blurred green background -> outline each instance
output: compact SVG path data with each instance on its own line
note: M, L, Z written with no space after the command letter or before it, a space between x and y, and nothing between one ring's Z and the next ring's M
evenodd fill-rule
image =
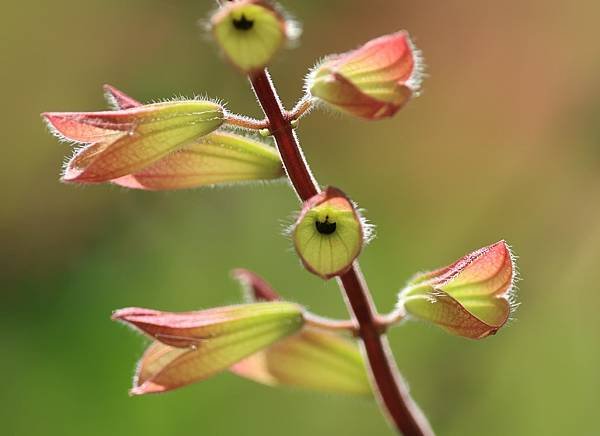
M429 73L422 95L392 120L372 124L316 112L301 123L299 134L319 181L346 189L378 227L378 238L363 252L362 265L380 310L389 311L402 284L415 271L444 265L470 250L506 238L520 257L520 307L515 320L495 337L479 342L455 338L430 325L409 324L390 332L393 349L415 397L440 435L598 435L596 410L600 402L600 267L600 34L598 1L533 0L498 2L467 0L373 1L287 1L283 4L303 22L305 32L298 48L285 51L272 66L273 76L288 107L300 96L303 74L321 55L347 50L375 36L405 28L411 32L426 58ZM109 320L112 310L130 305L177 311L240 302L239 288L228 276L232 267L248 267L270 280L282 294L324 315L343 317L346 311L335 283L324 283L302 270L281 230L298 204L287 184L167 193L134 192L110 186L82 187L59 184L58 173L71 148L48 135L38 113L47 110L97 110L104 107L101 85L108 82L143 100L204 93L227 100L231 110L256 116L260 114L246 81L224 62L196 24L214 5L210 0L57 0L50 2L26 1L3 4L0 22L2 105L1 111L0 302L1 371L0 420L3 435L326 435L391 435L375 404L367 400L267 388L225 374L167 395L136 398L126 396L134 366L145 345L141 337Z

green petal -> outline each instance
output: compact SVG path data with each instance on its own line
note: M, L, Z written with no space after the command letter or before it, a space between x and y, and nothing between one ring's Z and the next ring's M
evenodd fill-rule
M139 362L132 394L144 394L168 391L212 376L224 370L244 358L299 330L304 324L301 307L293 303L279 302L269 302L225 307L196 312L173 313L134 308L120 310L115 313L113 318L131 325L142 331L156 340L150 347Z
M345 394L366 395L371 395L371 389L365 366L357 344L353 341L332 333L311 329L304 329L301 333L283 340L267 349L255 354L233 366L230 370L241 376L269 386L288 386L324 392Z
M193 188L197 187L263 180L270 180L277 179L283 176L284 172L279 155L275 149L259 142L233 133L216 132L199 139L170 154L156 163L135 174L114 180L112 182L130 188L152 190L168 190Z

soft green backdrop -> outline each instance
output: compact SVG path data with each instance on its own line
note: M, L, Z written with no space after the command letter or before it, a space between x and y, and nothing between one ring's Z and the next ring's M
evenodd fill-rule
M288 1L283 3L305 24L301 46L283 53L271 69L286 105L299 97L304 72L323 54L349 49L374 36L404 28L412 32L427 61L429 74L422 95L392 120L372 124L316 112L301 123L299 133L319 181L343 187L366 211L378 228L378 237L364 252L361 262L379 307L387 311L394 303L396 291L413 272L446 264L468 251L505 237L519 254L521 307L510 327L481 343L452 337L433 327L412 323L390 333L397 359L417 398L440 435L598 435L597 408L600 403L600 121L600 3L593 1L534 0L498 2L470 0L368 0ZM281 230L298 203L286 184L168 193L135 192L107 186L81 188L58 183L59 168L71 149L48 135L38 115L43 110L95 110L103 107L101 85L108 82L144 100L199 93L225 99L232 110L260 115L246 81L221 60L195 22L214 6L210 0L25 0L3 4L0 16L1 151L0 176L0 373L0 432L4 435L365 435L391 435L375 405L366 400L265 388L226 374L165 396L127 398L133 366L144 346L142 338L108 319L113 309L133 305L170 310L189 310L240 301L239 290L227 273L234 267L248 267L264 275L286 296L326 315L343 317L345 310L335 283L324 283L302 270Z

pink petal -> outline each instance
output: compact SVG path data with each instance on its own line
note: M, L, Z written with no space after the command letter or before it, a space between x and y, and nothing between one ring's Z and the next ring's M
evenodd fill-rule
M141 106L143 104L136 100L119 90L110 85L106 84L103 87L107 100L117 109L122 110Z
M437 291L430 294L412 297L404 301L404 306L410 314L419 318L436 324L454 334L473 339L481 339L494 334L507 322L510 312L510 304L506 299L498 298L491 298L481 302L486 304L485 311L488 319L484 320L474 314L472 308L468 309L445 292Z
M245 137L230 133L216 132L185 145L136 173L112 180L113 183L132 189L159 190L166 190L185 189L222 184L278 179L285 174L277 151L271 147Z

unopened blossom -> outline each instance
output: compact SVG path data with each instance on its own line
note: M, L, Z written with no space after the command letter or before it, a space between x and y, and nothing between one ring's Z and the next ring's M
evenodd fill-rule
M183 146L214 131L224 123L224 109L219 103L203 100L183 100L150 104L121 110L94 112L50 112L42 114L49 126L59 137L71 141L84 144L67 164L63 176L64 181L82 183L96 183L107 182L120 177L140 171Z
M307 79L307 87L312 95L337 110L369 120L375 120L392 116L399 110L419 91L422 67L419 53L414 46L406 32L403 31L383 36L370 41L358 49L346 53L329 56L315 67Z
M136 308L120 309L113 314L113 319L131 325L155 340L146 351L138 364L131 393L137 395L162 392L181 387L210 377L226 369L230 366L283 338L297 332L303 325L302 307L294 303L280 302L269 302L223 307L194 312L175 313Z
M465 256L449 266L430 272L420 274L413 278L399 296L399 306L411 316L434 323L454 334L474 339L479 339L496 333L508 320L514 304L513 294L515 277L515 271L512 254L508 246L503 240L490 246L482 248Z
M49 126L60 138L83 144L66 165L63 176L64 181L74 183L112 183L128 188L150 190L170 190L262 180L277 179L285 175L278 152L271 146L239 134L223 130L216 131L224 122L226 115L221 105L210 101L192 100L176 101L145 105L112 86L105 85L106 98L115 110L111 111L79 113L49 113L43 114Z
M339 190L331 187L305 202L299 217L292 230L292 235L295 248L304 265L309 271L326 279L342 274L350 268L364 245L365 231L360 217L351 201Z
M271 60L290 35L290 24L280 12L269 3L261 0L240 0L234 2L230 2L220 9L211 19L212 34L228 60L235 66L244 72L251 73L258 71L265 67Z

